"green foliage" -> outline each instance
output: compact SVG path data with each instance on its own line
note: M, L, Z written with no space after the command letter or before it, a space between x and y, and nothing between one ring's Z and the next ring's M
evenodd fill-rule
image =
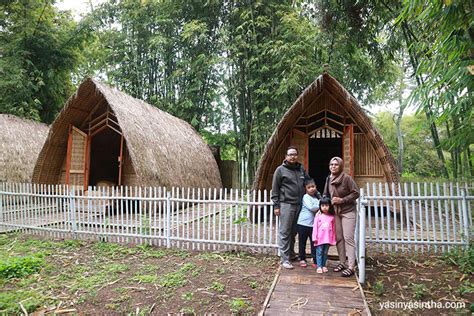
M382 280L377 280L379 281L376 281L373 287L373 292L374 290L375 295L380 296L382 296L384 294L385 290L384 285Z
M421 114L405 115L402 120L401 129L403 134L404 146L404 154L403 158L404 172L402 176L406 177L427 178L442 177L441 167L442 165L436 154L425 116ZM374 121L375 125L382 135L384 141L387 145L393 156L397 158L398 152L398 142L396 136L395 124L393 120L393 114L389 112L379 112L376 116Z
M5 315L18 315L23 313L18 302L22 302L22 304L28 313L32 313L40 306L48 302L40 293L32 290L19 290L17 291L0 291L0 314Z
M10 279L11 278L22 278L27 276L38 272L45 266L45 262L43 258L35 255L31 256L21 257L12 257L7 259L0 262L0 278Z
M428 294L428 290L424 284L420 284L412 283L411 285L411 289L413 293L413 297L418 300L422 299L423 298Z
M177 272L168 273L161 277L159 284L164 287L173 288L183 286L187 281L185 276L181 271L177 271Z
M249 287L253 289L257 289L258 285L259 284L255 281L250 281L249 283Z
M245 312L248 308L249 307L247 302L244 299L240 298L234 298L230 301L229 306L232 313L240 313Z
M156 283L156 282L158 279L159 278L155 275L142 275L140 274L133 277L132 280L139 283Z
M0 13L0 18L2 31L0 35L0 48L2 55L0 62L0 113L8 113L50 123L73 89L71 78L71 73L77 65L86 34L83 29L80 29L67 12L59 12L50 1L25 0L27 1L9 1L5 2Z
M214 281L211 286L211 290L221 293L224 292L225 288L224 284L221 283L217 281Z
M188 301L192 301L193 299L193 293L191 292L187 292L182 294L182 299Z
M412 66L416 71L417 87L411 95L411 102L421 110L428 114L427 118L431 123L445 126L446 132L439 143L442 148L451 152L451 177L456 178L460 176L469 177L474 176L472 150L471 144L474 144L474 126L473 122L474 112L472 104L474 82L472 78L472 18L473 8L471 2L462 0L448 1L437 0L428 2L418 0L414 1L404 1L401 9L397 10L398 16L396 22L398 27L404 30L405 39Z
M470 275L474 273L474 246L471 244L467 249L455 248L451 249L450 251L443 254L443 258L447 263L452 264L458 266L463 273Z

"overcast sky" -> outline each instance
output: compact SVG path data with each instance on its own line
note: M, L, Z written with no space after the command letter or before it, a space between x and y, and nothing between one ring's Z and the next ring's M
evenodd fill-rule
M55 5L61 10L70 10L74 16L75 20L80 20L81 16L89 12L90 10L90 4L91 2L93 6L96 6L101 3L105 1L106 0L59 0Z

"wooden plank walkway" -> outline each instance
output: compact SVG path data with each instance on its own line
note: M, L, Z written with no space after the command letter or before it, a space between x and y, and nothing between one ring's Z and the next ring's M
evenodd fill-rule
M322 274L317 274L315 269L310 265L306 268L299 267L298 262L294 262L295 268L291 270L283 269L280 270L278 280L265 310L264 315L362 315L370 315L370 311L367 310L367 305L355 276L348 278L341 277L339 273L331 271L336 266L337 261L329 260L328 264L329 272ZM331 247L331 256L335 251L335 247ZM333 255L329 258L335 258Z

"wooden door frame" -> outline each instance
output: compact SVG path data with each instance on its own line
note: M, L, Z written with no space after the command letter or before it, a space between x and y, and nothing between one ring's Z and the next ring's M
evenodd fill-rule
M90 156L88 152L89 144L89 136L84 132L71 124L69 126L68 140L66 156L66 174L65 179L66 185L70 185L71 162L72 154L72 135L74 131L78 133L85 138L84 159L83 169L84 175L84 186L83 184L84 189L87 189L88 169L88 163Z
M353 177L354 177L354 124L348 124L344 126L342 143L342 159L347 162L347 157L344 157L345 150L344 149L345 144L345 140L347 133L349 136L349 156L350 154L349 161L349 170L348 174Z

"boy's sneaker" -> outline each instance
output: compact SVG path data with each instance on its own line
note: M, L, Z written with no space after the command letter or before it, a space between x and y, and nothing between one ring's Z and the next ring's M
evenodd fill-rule
M292 264L288 261L286 261L282 263L282 267L286 269L292 269L294 268Z

